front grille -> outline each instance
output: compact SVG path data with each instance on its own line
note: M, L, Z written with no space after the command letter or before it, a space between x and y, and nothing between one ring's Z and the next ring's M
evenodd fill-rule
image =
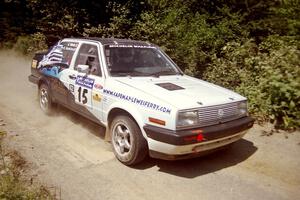
M215 125L216 124L222 123L240 118L242 117L239 112L238 103L240 102L236 102L234 103L226 104L213 106L207 107L202 108L198 109L198 125L203 126Z

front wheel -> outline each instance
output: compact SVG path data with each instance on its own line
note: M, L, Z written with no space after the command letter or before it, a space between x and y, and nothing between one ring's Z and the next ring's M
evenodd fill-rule
M51 114L53 107L53 105L49 91L49 89L47 85L46 84L42 84L39 88L39 101L40 107L44 113L49 114L47 115Z
M113 121L111 125L111 132L113 148L115 155L119 161L126 165L134 165L139 163L145 158L148 153L147 141L145 139L142 135L140 129L133 119L127 116L117 116Z

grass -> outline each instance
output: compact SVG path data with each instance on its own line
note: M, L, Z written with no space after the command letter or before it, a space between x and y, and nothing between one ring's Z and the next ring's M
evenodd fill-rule
M51 194L47 188L43 186L39 185L33 185L31 181L27 181L23 178L24 174L24 171L26 167L26 160L16 151L6 152L3 146L3 140L6 136L6 132L0 130L0 200L4 199L7 200L41 200L39 199L46 200L52 200L57 199L55 195Z

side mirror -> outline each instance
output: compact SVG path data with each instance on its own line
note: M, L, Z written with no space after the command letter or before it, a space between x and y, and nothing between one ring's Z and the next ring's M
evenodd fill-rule
M78 72L88 74L89 72L89 66L87 65L79 65L78 64L77 69Z

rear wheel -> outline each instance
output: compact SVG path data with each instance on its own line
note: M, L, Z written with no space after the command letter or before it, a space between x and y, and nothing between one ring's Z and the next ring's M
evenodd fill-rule
M53 105L49 91L49 89L47 85L46 84L42 84L39 88L39 101L40 107L44 113L49 114L47 115L51 114L51 113L53 109Z
M119 161L126 165L134 165L142 161L146 157L148 153L147 142L143 136L138 126L133 119L127 116L117 116L113 121L111 125L111 132L113 148L115 155Z

